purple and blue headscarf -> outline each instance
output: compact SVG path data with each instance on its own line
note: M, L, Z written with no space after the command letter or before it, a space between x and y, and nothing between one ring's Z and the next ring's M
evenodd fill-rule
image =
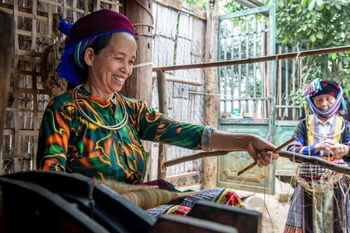
M122 14L111 10L105 9L93 12L79 19L73 24L65 19L61 19L58 28L60 32L66 35L64 51L56 71L60 74L60 77L65 79L69 82L78 85L84 82L85 76L87 72L86 68L84 65L84 54L86 49L94 42L97 37L118 32L127 32L134 36L135 36L134 27L128 18Z
M316 78L316 79L309 83L305 90L303 94L303 96L305 96L308 103L313 113L324 118L328 118L339 112L343 114L347 114L347 109L345 100L343 96L344 95L343 90L336 82L332 81L325 81L319 78ZM336 100L332 107L327 110L322 110L317 108L314 103L313 98L316 96L321 95L323 94L328 94L333 96Z

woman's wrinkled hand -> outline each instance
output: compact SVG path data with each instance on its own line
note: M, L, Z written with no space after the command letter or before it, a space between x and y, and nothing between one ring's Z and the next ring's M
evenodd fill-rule
M279 158L279 154L280 150L278 151L272 151L277 147L272 144L266 140L258 136L252 135L252 137L249 142L248 145L247 151L250 155L256 162L259 167L267 166L267 165L271 164L276 160Z
M328 139L324 141L316 144L315 147L315 151L316 153L320 151L331 151L331 148L338 144L340 144L336 141L331 139Z
M347 146L343 144L338 143L330 147L330 153L334 156L339 159L346 155L348 155L349 151L349 148Z

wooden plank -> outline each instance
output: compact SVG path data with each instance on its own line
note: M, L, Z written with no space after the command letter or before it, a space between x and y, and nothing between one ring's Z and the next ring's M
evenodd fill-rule
M28 130L22 130L8 129L4 129L4 135L12 135L18 137L18 141L19 140L19 136L38 136L39 134L39 132L38 131Z
M259 233L261 232L262 220L262 213L256 211L248 210L236 207L223 205L201 200L194 205L188 216L196 218L210 221L234 227L240 232Z
M32 109L26 109L18 108L20 109L16 108L12 108L6 107L5 111L6 110L8 112L34 112L34 110ZM36 111L39 113L44 113L44 110L38 110L40 111Z
M3 160L17 158L22 158L20 159L26 158L30 158L31 156L31 154L26 153L14 154L10 154L4 153L3 156Z
M2 153L3 141L3 135L5 111L5 107L7 104L8 99L7 99L10 80L11 67L14 54L14 37L15 23L12 17L8 14L0 11L0 36L1 34L0 41L0 69L1 77L0 75L2 85L0 85L0 143L0 150ZM0 154L0 176L2 173L2 154Z
M8 92L13 92L14 94L14 92L35 94L47 94L46 90L41 89L37 89L33 90L35 89L23 88L19 88L9 87Z
M200 219L188 216L184 217L183 216L169 215L162 215L158 219L154 226L147 232L152 233L165 233L163 232L171 233L182 232L191 233L195 233L199 232L204 233L238 233L236 228L210 221Z

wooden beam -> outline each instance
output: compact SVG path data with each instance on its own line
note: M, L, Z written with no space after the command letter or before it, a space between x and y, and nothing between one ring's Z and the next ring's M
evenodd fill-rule
M205 50L205 61L209 62L213 62L217 61L217 56L218 52L217 49L218 21L218 0L211 1L214 9L210 10L209 2L208 0L207 23L206 27ZM218 165L217 158L213 157L203 158L202 166L203 170L203 189L208 189L217 187L218 174L217 169ZM205 117L204 121L205 125L208 125L213 127L218 128L218 124L219 100L219 95L205 95ZM218 76L217 67L212 67L204 70L205 74L205 93L219 94L218 85Z
M203 85L201 81L194 80L190 80L178 77L173 76L168 74L165 74L165 78L167 82L181 83L184 84L195 86L201 86ZM152 74L152 78L157 78L157 76L156 72L153 72Z
M282 54L265 56L261 57L244 59L224 61L214 62L207 62L199 64L190 64L170 66L158 67L153 67L152 70L154 71L161 70L165 71L172 70L179 70L188 69L205 68L216 67L232 65L236 65L256 63L260 62L276 60L280 60L293 58L300 57L315 56L334 53L350 51L350 46L343 46L339 47L326 48L324 49L309 50L298 52L286 53Z
M311 164L318 165L330 170L340 173L348 175L350 175L350 167L335 164L328 161L324 159L318 157L305 155L300 154L286 151L281 151L279 154L280 157L287 158L294 162L299 163L306 162ZM211 157L215 157L228 154L229 153L234 151L212 151L210 152L201 152L193 154L182 156L182 157L167 161L164 163L165 167L173 166L182 163L189 161L191 161L202 158Z
M131 76L126 81L121 91L120 92L125 96L139 99L150 106L152 101L152 68L151 64L152 60L152 37L144 36L139 36L136 41L138 50L135 64L148 64L150 65L141 66L134 68ZM141 23L146 26L138 26L134 28L137 35L152 35L152 28L145 25L153 25L152 6L153 5L152 0L128 0L124 1L123 8L125 14L133 24L139 24ZM147 141L142 141L145 151L150 152L152 143ZM148 172L146 176L146 180L148 179L148 175L152 169L149 161L148 165ZM148 161L152 160L150 157Z

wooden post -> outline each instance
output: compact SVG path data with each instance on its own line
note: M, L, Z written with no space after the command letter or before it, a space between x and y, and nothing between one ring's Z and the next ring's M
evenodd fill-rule
M165 75L164 71L160 70L159 70L155 73L157 73L158 96L159 104L159 111L163 113L164 114L168 114L167 96L166 83ZM159 157L158 158L158 179L165 179L166 177L166 168L164 165L167 155L167 146L160 143L159 145L159 149L158 153Z
M0 72L1 76L0 77L1 81L0 90L0 176L2 172L2 160L3 138L3 134L5 115L5 108L7 105L7 100L10 78L12 62L14 54L14 36L15 24L12 16L1 11L0 12L0 45Z
M153 24L153 17L150 13L152 12L151 5L152 7L152 0L129 0L124 2L124 6L125 14L128 17L135 27L135 31L137 35L137 57L135 63L136 68L134 68L133 73L126 81L122 90L121 93L128 97L131 97L139 99L149 105L151 103L152 87L152 27L148 26Z
M218 0L208 0L207 23L205 43L205 61L210 62L217 61L217 45L218 23ZM217 173L217 157L208 157L203 159L203 188L205 189L212 188L216 187L218 174ZM210 126L217 127L218 125L219 101L219 97L216 95L205 95L205 103L206 107L205 112L205 124ZM205 87L205 93L218 94L218 76L216 67L206 68L205 71L206 84Z
M152 100L152 32L153 21L152 10L152 0L126 0L122 9L133 24L137 35L137 57L135 61L132 75L127 79L121 92L125 96L139 99L148 105L150 105ZM147 152L150 152L152 143L146 141L142 141L144 147ZM149 176L151 168L151 153L148 164L148 173L146 176L145 180L149 180Z

